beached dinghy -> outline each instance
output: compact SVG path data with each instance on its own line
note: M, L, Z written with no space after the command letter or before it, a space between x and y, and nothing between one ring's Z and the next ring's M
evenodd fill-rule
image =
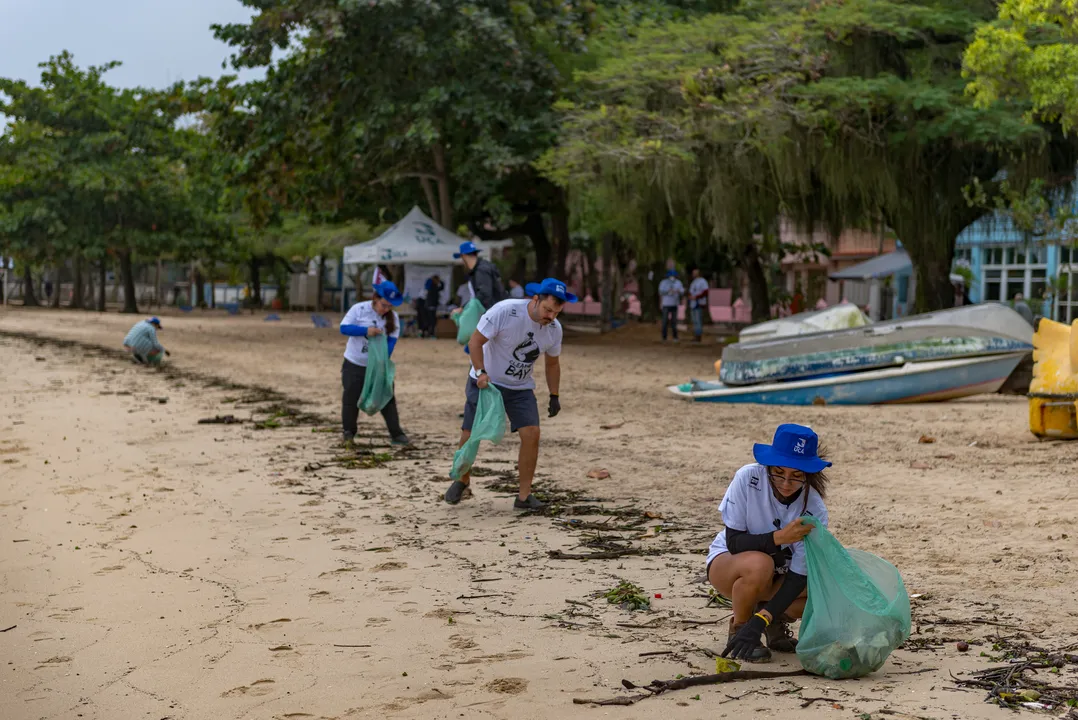
M1033 328L1014 309L998 304L979 304L908 317L849 329L767 337L739 342L724 349L719 370L719 379L725 386L742 386L901 366L908 363L1031 352Z
M705 402L783 405L861 405L942 401L997 391L1027 353L1023 352L905 364L901 366L807 379L742 386L730 386L719 382L695 381L668 387L669 391L688 400Z

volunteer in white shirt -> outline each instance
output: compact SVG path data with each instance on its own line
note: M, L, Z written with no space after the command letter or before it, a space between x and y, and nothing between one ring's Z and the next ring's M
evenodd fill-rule
M368 338L383 334L387 336L388 350L391 357L400 334L400 318L393 308L402 305L403 296L393 282L387 280L373 286L372 300L353 304L341 322L340 333L349 337L346 347L341 371L343 388L342 399L342 415L343 439L346 444L353 441L358 429L358 403L361 396L367 370ZM400 426L395 396L381 411L391 436L391 443L397 445L407 445L411 442Z
M694 335L694 342L702 342L704 313L707 307L707 299L709 286L707 280L702 277L698 268L693 268L692 273L693 278L689 288L689 306Z
M466 400L460 446L470 437L480 389L492 385L500 391L511 431L519 433L521 443L518 460L519 492L513 508L523 510L538 510L545 506L531 492L540 439L539 416L533 373L534 364L541 354L545 355L545 376L549 392L548 417L555 417L560 411L559 390L562 329L556 318L566 303L577 302L577 297L568 292L564 282L548 277L541 283L529 283L524 290L531 299L509 299L497 303L483 315L469 342L471 367L466 387ZM458 504L470 482L470 475L453 482L444 496L447 503Z
M801 516L812 515L825 527L828 523L828 513L823 501L828 480L823 471L832 464L820 456L818 435L808 427L785 423L776 429L772 445L756 444L752 450L757 463L743 466L734 476L719 506L725 528L710 545L706 566L709 580L719 593L732 600L733 611L724 655L753 662L768 662L772 652L794 652L797 646L788 625L803 615L808 580L803 539L813 527L802 523ZM766 635L767 647L761 645L761 635Z

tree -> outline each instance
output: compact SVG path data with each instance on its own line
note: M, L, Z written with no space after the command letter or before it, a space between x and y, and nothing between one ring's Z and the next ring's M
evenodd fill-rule
M54 266L70 257L98 259L103 278L107 257L118 259L124 286L124 312L138 312L133 270L136 256L155 258L167 253L190 254L196 251L192 242L206 236L206 218L185 164L188 134L175 128L182 108L156 93L138 89L119 90L106 84L103 76L118 63L80 69L67 51L42 64L41 86L34 88L24 82L0 79L0 89L7 97L0 110L12 120L0 143L0 202L5 208L2 231L24 263L44 262Z
M600 176L621 182L631 174L661 189L673 218L683 214L710 239L737 251L752 281L754 313L768 299L758 237L774 248L778 216L786 216L809 230L822 224L836 234L844 227L886 224L895 230L911 256L918 275L916 305L920 312L950 306L954 296L948 279L956 236L988 209L968 203L966 190L975 182L995 194L1004 171L1018 185L1037 176L1057 181L1073 174L1075 148L1055 127L1025 123L1022 108L1005 102L977 108L966 95L960 69L961 54L978 23L991 15L990 3L860 0L789 7L778 0L733 13L647 28L625 42L621 52L585 77L596 88L586 105L569 106L566 137L545 168L589 182ZM689 197L687 208L676 204Z
M998 7L998 21L982 25L964 54L965 76L971 79L969 90L979 106L986 107L1003 100L1030 104L1031 117L1060 122L1068 133L1078 127L1078 5L1060 0L1005 0Z

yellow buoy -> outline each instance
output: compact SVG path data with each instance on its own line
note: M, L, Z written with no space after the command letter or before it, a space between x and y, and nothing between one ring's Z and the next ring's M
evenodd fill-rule
M1043 318L1034 334L1034 364L1033 379L1030 385L1029 423L1031 432L1040 437L1060 439L1078 439L1078 319L1070 326Z

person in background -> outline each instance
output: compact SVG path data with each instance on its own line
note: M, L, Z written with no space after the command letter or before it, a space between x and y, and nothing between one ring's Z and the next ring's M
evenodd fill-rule
M1016 293L1013 300L1013 309L1021 315L1030 325L1034 325L1034 316L1032 311L1029 306L1025 301L1022 293Z
M514 279L509 279L509 296L513 299L521 299L525 297L524 287Z
M160 321L156 316L146 320L140 321L131 328L123 341L125 350L131 353L133 361L141 364L159 366L163 356L170 356L169 352L160 343L157 336L157 331L162 329Z
M689 308L693 326L694 342L702 342L703 328L703 318L706 310L709 287L707 280L702 277L698 268L692 268L692 281L689 288Z
M437 313L442 292L445 286L439 275L435 274L425 282L425 295L420 325L422 333L427 337L435 338L435 333L437 321Z
M453 256L462 260L469 272L469 284L473 297L477 298L485 310L489 310L497 303L507 298L507 294L502 284L500 273L494 264L479 257L480 249L471 242L467 241L459 245L459 251Z
M662 318L662 341L667 342L668 328L672 328L672 334L674 342L678 342L677 316L682 297L685 293L684 287L680 280L675 269L669 269L666 277L659 283L659 290Z
M358 430L359 400L361 396L366 374L368 354L368 338L383 334L387 337L389 355L391 356L400 334L400 320L393 308L402 305L403 296L393 282L387 280L374 286L371 300L354 304L341 321L340 332L348 337L341 371L343 391L342 396L342 413L343 441L347 444L352 443ZM381 411L394 445L409 445L410 441L400 426L395 395Z

